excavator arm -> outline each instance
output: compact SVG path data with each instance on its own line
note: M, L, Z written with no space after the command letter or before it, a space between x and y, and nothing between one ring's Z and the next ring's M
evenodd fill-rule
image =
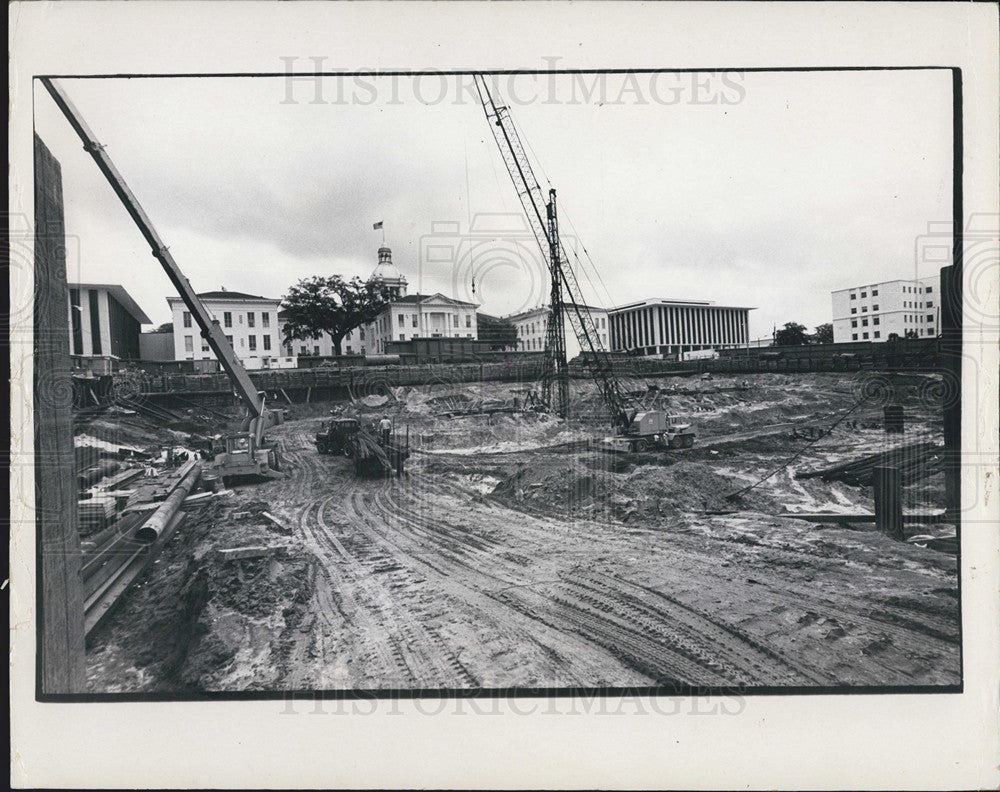
M75 106L62 89L50 78L41 78L42 83L82 141L84 149L90 154L150 246L154 257L158 260L199 328L201 333L232 382L235 392L247 408L248 416L244 429L253 433L257 442L261 441L265 420L264 400L236 355L217 321L212 318L182 272L135 196Z

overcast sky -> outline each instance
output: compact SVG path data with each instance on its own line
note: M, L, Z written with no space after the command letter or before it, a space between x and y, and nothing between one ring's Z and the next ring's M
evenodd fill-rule
M578 271L587 300L606 307L648 297L709 300L721 305L751 306L751 337L769 335L773 325L797 320L811 327L830 320L830 290L869 282L935 274L935 267L915 262L915 242L930 223L951 218L951 95L947 71L578 77L547 75L498 78L499 97L510 104L544 188L557 187L564 243L594 260ZM482 310L503 315L543 301L545 275L492 134L467 77L327 79L317 100L315 84L263 78L65 80L64 87L126 178L196 290L227 289L279 297L299 278L314 274L370 275L382 237L371 225L382 219L395 262L410 281L410 291L436 292L482 303ZM35 85L36 130L63 165L67 233L79 238L79 260L69 262L69 280L122 283L156 324L167 320L171 286L136 229L44 89Z

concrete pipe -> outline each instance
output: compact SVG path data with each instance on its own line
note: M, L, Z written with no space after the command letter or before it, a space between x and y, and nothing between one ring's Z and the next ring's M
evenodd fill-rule
M178 486L153 514L137 531L135 536L138 541L152 543L156 541L176 513L199 479L201 472L201 462L194 462Z

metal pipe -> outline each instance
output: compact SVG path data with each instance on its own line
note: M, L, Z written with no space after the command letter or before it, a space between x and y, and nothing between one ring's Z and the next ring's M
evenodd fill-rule
M137 531L135 536L138 541L149 543L155 542L176 513L200 477L201 471L201 462L194 462L190 469L170 495L153 514Z

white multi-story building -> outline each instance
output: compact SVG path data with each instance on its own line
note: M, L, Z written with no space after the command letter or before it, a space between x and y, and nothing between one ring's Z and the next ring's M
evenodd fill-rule
M531 310L504 317L508 321L512 323L517 330L518 343L517 347L518 351L544 351L546 342L549 306L541 306ZM568 314L577 310L589 315L601 346L606 351L610 351L608 313L605 309L581 305L577 306L566 305L563 320L567 360L572 360L580 354L581 348L574 329L574 323Z
M924 338L937 337L940 326L940 290L938 277L923 279L895 280L834 291L831 293L834 343L842 343L856 341L887 341L891 336Z
M236 355L247 369L273 368L295 366L293 356L283 355L278 319L280 300L223 289L197 294L211 317L220 324ZM215 359L215 355L202 337L196 322L179 297L167 297L173 317L174 360L192 360Z
M732 306L719 306L710 301L692 301L661 299L648 299L611 309L609 315L612 350L633 352L647 356L680 356L693 351L745 346L749 338L748 315L753 308Z
M367 330L369 342L369 354L381 354L386 351L386 341L407 341L416 338L451 338L478 339L476 310L479 305L450 298L440 293L430 295L405 295L387 304L383 310Z

